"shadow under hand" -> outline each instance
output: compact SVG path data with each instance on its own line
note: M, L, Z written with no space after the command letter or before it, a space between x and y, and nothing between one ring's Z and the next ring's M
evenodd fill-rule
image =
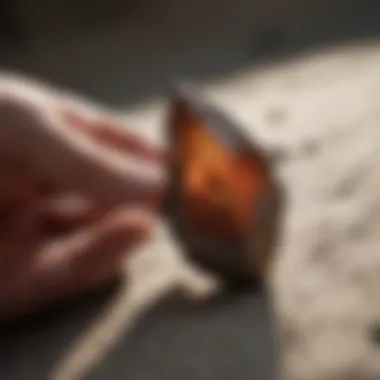
M119 342L103 360L85 379L91 380L119 379L170 380L210 380L257 379L270 380L274 378L276 365L271 323L271 316L266 301L256 293L222 294L201 301L189 298L184 289L177 289L164 296L141 317L132 330L125 336L121 338Z
M75 299L46 314L24 319L11 325L2 326L0 330L0 379L15 380L36 379L42 380L49 379L54 366L70 345L104 309L113 298L119 287L119 280L115 279L106 284L103 288Z

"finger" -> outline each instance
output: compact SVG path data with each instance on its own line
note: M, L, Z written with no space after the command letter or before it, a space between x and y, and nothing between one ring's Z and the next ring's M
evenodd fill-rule
M151 222L151 216L141 211L130 211L116 214L104 219L99 223L73 236L71 240L51 243L41 248L38 259L24 271L16 272L11 282L0 287L0 320L12 318L48 307L60 299L75 295L90 290L115 274L123 258L147 238L149 234Z
M100 217L102 209L89 199L79 195L66 193L57 195L46 199L35 199L29 204L22 207L9 207L10 212L4 213L4 207L0 207L0 227L4 228L1 234L1 238L9 243L18 247L21 254L23 254L21 247L30 247L36 244L40 244L42 240L65 236ZM102 212L105 213L104 208Z
M140 210L122 211L105 217L98 223L63 241L50 243L42 250L38 264L39 270L44 272L52 281L59 281L63 291L77 290L86 288L95 284L108 276L113 274L119 265L122 258L130 254L133 249L148 238L152 224L152 215Z
M105 208L97 204L89 198L77 194L63 193L47 199L42 199L38 205L38 218L37 222L40 236L47 238L62 236L66 235L87 224L93 222L106 212Z
M0 120L2 127L0 131L0 152L12 160L20 161L25 165L29 165L30 170L36 170L42 175L65 187L68 187L113 203L128 202L145 202L154 204L160 200L165 184L165 172L159 164L148 163L135 157L127 157L113 150L108 149L73 128L67 128L56 113L44 109L43 104L34 103L30 100L0 93Z
M110 148L116 149L122 153L133 155L136 157L154 162L161 162L164 158L163 152L157 147L133 133L112 122L104 120L91 120L70 110L65 110L63 113L63 118L68 124L96 139L101 143Z
M0 242L10 247L13 247L12 252L8 249L3 252L3 256L10 256L7 264L23 261L24 265L28 265L39 254L38 250L44 242L59 238L64 238L101 218L107 210L96 204L89 199L77 194L62 193L46 199L36 199L30 204L21 208L13 207L7 215L2 212L4 207L0 207Z

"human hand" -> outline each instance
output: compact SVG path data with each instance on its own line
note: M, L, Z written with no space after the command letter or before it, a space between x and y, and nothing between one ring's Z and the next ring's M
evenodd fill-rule
M102 119L72 105L57 96L34 89L3 85L0 82L0 320L6 320L45 308L63 298L83 292L97 286L117 272L123 259L139 244L148 238L165 181L161 170L159 149L113 124L109 117Z

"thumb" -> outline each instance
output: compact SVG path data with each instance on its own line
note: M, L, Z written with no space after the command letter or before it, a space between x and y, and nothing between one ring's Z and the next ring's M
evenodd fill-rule
M154 203L159 202L165 187L166 173L160 162L147 162L138 157L122 154L115 149L111 149L73 128L67 128L67 121L62 119L61 115L49 108L44 103L19 94L10 94L0 88L0 118L2 125L0 129L0 150L3 157L13 162L17 162L30 170L44 176L55 183L92 196L112 204L129 203Z

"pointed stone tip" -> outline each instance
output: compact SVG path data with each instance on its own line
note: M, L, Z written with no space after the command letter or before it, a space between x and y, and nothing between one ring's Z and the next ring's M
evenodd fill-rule
M171 96L174 101L180 101L185 102L188 106L198 108L204 104L203 95L199 88L195 85L190 82L182 80L175 83L172 87Z

